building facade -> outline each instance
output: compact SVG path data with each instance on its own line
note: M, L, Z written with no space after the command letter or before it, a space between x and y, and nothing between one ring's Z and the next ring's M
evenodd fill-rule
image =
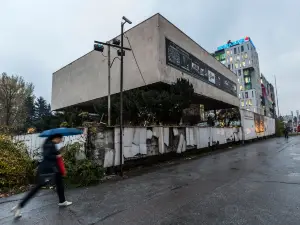
M276 116L274 87L266 79L260 72L259 59L257 51L255 46L252 41L250 37L247 37L234 41L229 40L228 43L218 47L216 52L213 53L214 57L232 71L238 76L238 96L240 100L240 108L244 109L263 115L274 117Z
M240 100L240 108L255 112L255 113L264 114L264 112L261 103L261 96L262 94L260 76L260 72L258 55L255 47L250 37L247 37L234 41L229 40L228 43L218 47L216 52L213 54L215 58L236 74L238 78L238 96Z
M275 90L273 85L267 81L267 80L263 74L261 74L261 87L262 89L261 104L264 111L264 115L272 118L276 117L275 100Z
M193 86L198 100L197 104L202 104L206 106L205 110L213 109L239 107L239 102L237 90L237 76L214 58L214 57L165 18L159 14L157 14L148 19L125 32L124 47L131 48L133 51L127 51L124 60L124 89L125 91L146 86L162 84L170 84L174 82L179 78L183 78L188 79ZM96 51L92 51L83 56L53 73L52 86L52 110L62 110L69 107L87 107L92 106L99 99L107 97L108 93L108 72L107 57ZM118 94L120 90L120 64L117 59L111 68L110 84L111 82L110 95ZM111 49L111 59L117 57L117 51Z

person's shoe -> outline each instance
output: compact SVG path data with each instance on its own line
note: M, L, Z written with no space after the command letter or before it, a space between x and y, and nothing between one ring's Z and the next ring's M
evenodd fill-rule
M15 220L16 219L17 219L21 217L22 216L20 207L18 205L14 207L10 210L14 213Z
M64 201L66 202L60 203L57 205L61 207L66 207L72 205L72 202Z

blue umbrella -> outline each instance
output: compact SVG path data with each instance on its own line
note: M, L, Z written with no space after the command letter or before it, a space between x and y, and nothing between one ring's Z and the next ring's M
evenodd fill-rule
M44 131L38 136L41 137L49 137L55 135L69 136L83 134L83 131L78 129L72 128L55 128L57 129L52 129Z

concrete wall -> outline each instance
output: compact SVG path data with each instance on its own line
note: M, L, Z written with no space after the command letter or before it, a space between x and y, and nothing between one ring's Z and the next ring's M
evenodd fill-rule
M41 148L45 140L45 138L41 138L39 137L40 133L37 133L33 134L19 135L13 137L13 141L18 142L23 142L26 146L30 157L39 159L42 152ZM87 129L84 129L84 133L81 135L77 135L65 137L63 143L58 146L58 148L65 146L69 144L78 143L82 144L82 150L84 150L84 144L86 141L87 133Z
M255 121L254 117L255 117L253 112L245 110L240 110L241 116L241 122L243 134L242 139L246 141L247 140L251 140L260 137L270 136L275 134L275 120L276 119L264 116L263 115L264 123L264 132L258 133L256 133L255 126Z
M52 88L52 110L60 109L69 106L107 96L108 92L108 73L107 58L103 56L100 52L93 51L57 71L53 73ZM126 32L124 40L124 47L130 47L128 39L134 52L127 51L124 60L124 90L132 89L145 85L137 65L138 64L147 85L153 83L160 81L160 75L157 68L158 54L158 14ZM111 69L111 94L120 92L120 61L116 59ZM111 60L117 55L117 51L111 48ZM104 55L107 56L107 47L105 47ZM133 52L137 61L134 60Z
M190 149L202 149L213 145L230 143L231 142L240 141L242 136L241 128L214 128L208 127L204 128L194 126L196 127L130 127L124 128L124 132L123 163L130 160L174 152L180 154ZM111 148L104 147L96 150L103 153L104 153L104 158L98 162L105 167L110 167L120 165L120 161L119 128L113 128L115 132L110 132L112 137L102 139L102 146L115 146ZM114 142L109 142L108 140L112 141Z
M177 28L168 22L165 18L158 14L154 16L129 30L125 33L124 46L133 48L133 52L126 51L126 55L124 59L124 90L127 90L162 81L167 83L171 83L182 77L189 79L194 86L195 92L230 104L236 106L240 105L237 98L221 90L166 65L165 37L170 39L214 69L235 83L237 83L236 75L234 74L215 59L208 53ZM55 110L100 98L106 96L108 92L107 63L107 59L100 52L92 51L54 73L52 84L52 109ZM118 93L120 89L120 61L116 60L111 69L111 94ZM112 59L116 56L116 50L112 49L111 53ZM144 82L140 73L139 68L145 80ZM131 47L126 37L130 40ZM105 46L105 56L107 54Z
M128 127L124 128L123 145L123 162L134 159L173 152L180 154L189 149L202 149L210 146L223 144L245 140L251 140L260 137L270 136L275 134L275 119L263 116L265 132L256 133L255 128L254 113L246 110L241 110L241 121L242 127L236 128L199 127L198 126L182 127ZM92 157L101 165L105 167L117 166L120 162L120 149L119 128L100 128L97 132L90 140L93 144ZM36 151L40 152L40 147L45 139L37 137L39 134L18 136L14 138L17 141L24 141L32 157ZM64 145L76 142L86 143L87 139L87 132L85 128L84 135L73 136L65 139Z
M239 102L238 98L231 95L221 90L198 79L182 72L166 64L166 49L165 38L167 38L185 50L190 53L209 66L213 68L218 72L237 84L237 76L231 71L218 61L205 50L185 34L172 24L168 20L161 16L159 18L159 70L162 76L162 81L168 83L174 82L178 78L185 78L189 80L193 85L196 93L204 95L209 97L215 99L228 103L235 106L239 106Z

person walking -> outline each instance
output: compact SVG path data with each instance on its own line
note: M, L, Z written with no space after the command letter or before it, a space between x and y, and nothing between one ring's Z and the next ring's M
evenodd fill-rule
M59 200L58 206L62 207L64 206L68 206L72 204L72 202L66 201L64 192L64 188L63 177L60 170L58 163L57 158L61 157L60 153L55 146L63 141L63 136L59 134L55 134L48 137L45 141L42 147L43 151L43 161L39 164L37 172L37 182L35 186L22 200L18 205L12 208L15 218L21 217L21 210L28 202L32 198L36 195L39 190L53 179L54 179Z
M286 126L284 132L286 140L287 138L288 140L288 136L289 130L288 126Z

